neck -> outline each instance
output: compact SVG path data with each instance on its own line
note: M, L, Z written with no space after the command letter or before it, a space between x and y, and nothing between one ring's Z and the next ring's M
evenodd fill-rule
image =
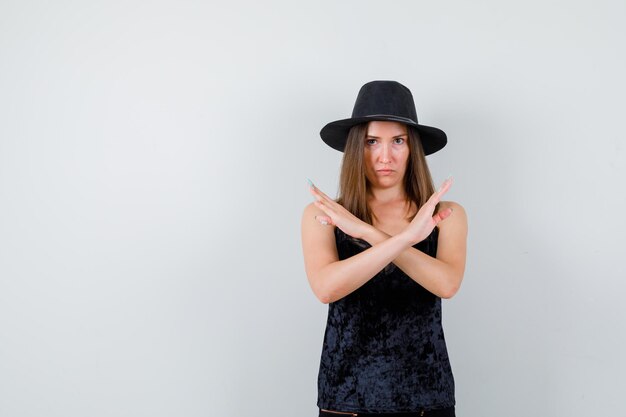
M393 202L402 201L406 200L406 195L401 185L398 185L393 187L387 188L375 188L371 187L368 191L368 199L372 202L380 204L385 204Z

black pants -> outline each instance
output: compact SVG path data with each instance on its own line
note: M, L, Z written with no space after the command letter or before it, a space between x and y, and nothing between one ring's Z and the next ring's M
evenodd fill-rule
M416 412L385 413L365 413L357 412L353 413L347 412L330 412L319 410L319 417L349 417L353 416L362 417L455 417L455 407L450 407L450 408L435 410L427 410Z

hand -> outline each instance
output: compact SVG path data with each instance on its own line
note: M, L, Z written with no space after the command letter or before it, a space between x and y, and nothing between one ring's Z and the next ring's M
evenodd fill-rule
M431 234L435 226L444 219L451 215L452 211L452 208L444 209L433 215L436 206L445 192L447 192L453 182L452 177L445 180L439 189L433 193L429 199L420 209L409 225L403 232L408 234L411 240L415 243L419 243Z
M319 215L315 218L322 224L327 224L334 225L350 236L361 239L370 225L364 222L355 216L341 205L329 197L320 190L309 180L310 187L309 191L317 200L313 202L317 207L324 211L325 215Z

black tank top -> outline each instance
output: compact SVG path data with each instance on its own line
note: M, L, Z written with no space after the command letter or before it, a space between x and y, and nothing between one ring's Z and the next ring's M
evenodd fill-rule
M391 262L364 285L341 299L329 304L318 378L318 407L331 410L371 413L418 411L451 407L455 405L454 380L449 361L441 320L441 299L418 284ZM367 242L354 238L335 227L336 244L340 261L353 256L371 247ZM438 228L435 228L431 235L413 247L433 257L437 255Z

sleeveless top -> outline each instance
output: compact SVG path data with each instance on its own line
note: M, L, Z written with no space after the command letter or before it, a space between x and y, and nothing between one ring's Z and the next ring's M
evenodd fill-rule
M449 361L441 320L441 299L417 283L391 262L364 285L341 299L329 304L318 378L318 407L331 410L369 413L406 412L453 407L455 403L454 380ZM351 237L335 226L335 238L340 261L353 256L372 246L368 242ZM413 247L433 257L436 255L439 230L436 226L431 235Z

